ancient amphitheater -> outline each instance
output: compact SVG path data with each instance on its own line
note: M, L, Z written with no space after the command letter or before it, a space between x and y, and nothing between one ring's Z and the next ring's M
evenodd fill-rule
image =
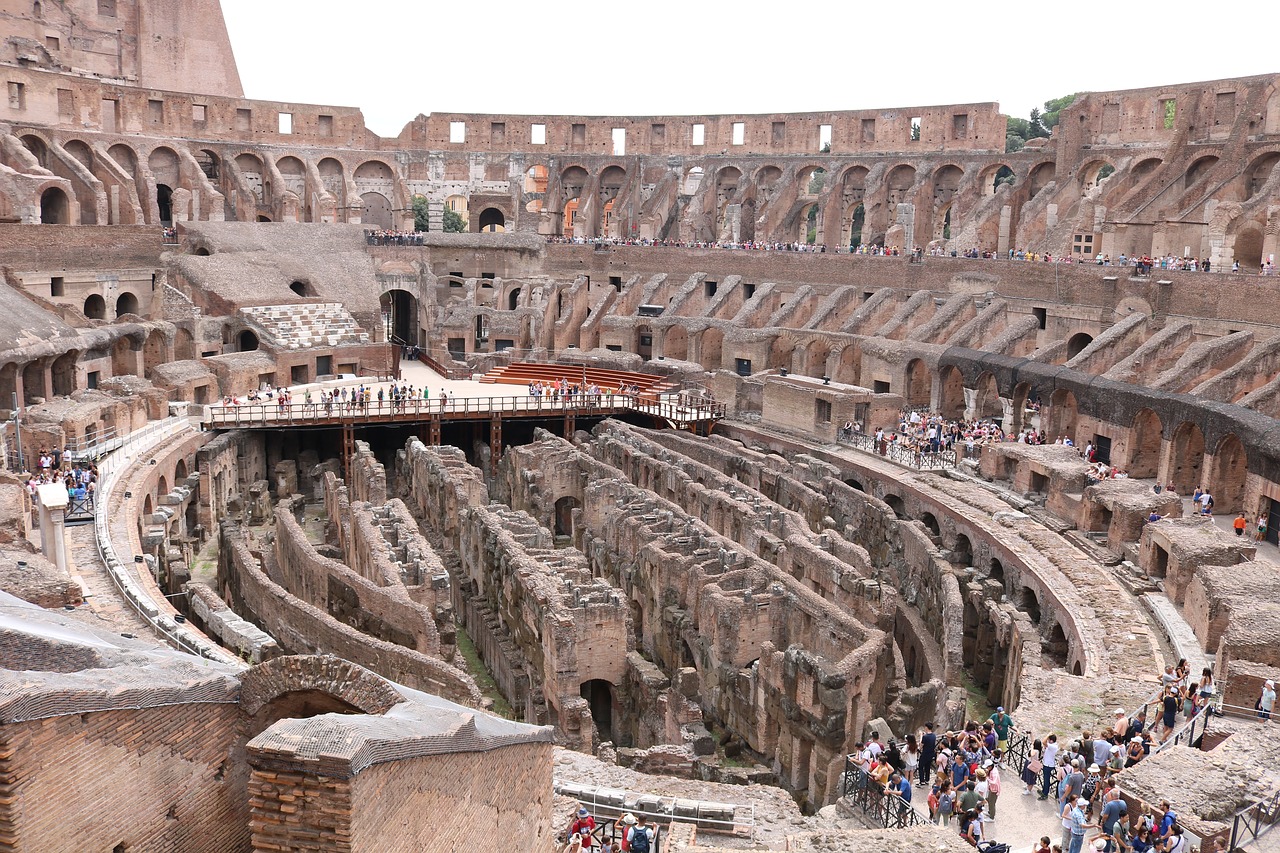
M1273 520L1280 509L1280 278L1272 276L1280 217L1280 75L1078 95L1049 136L1009 154L997 103L802 114L617 117L420 114L394 139L373 135L358 109L246 100L214 0L0 2L0 274L0 517L0 851L461 851L500 836L529 851L558 851L580 802L608 838L625 812L648 815L662 851L970 850L955 828L930 824L924 787L907 804L863 774L861 744L984 721L1000 705L1016 720L1003 760L1005 798L984 832L1020 851L1063 830L1051 803L1017 795L1034 738L1093 741L1149 708L1143 758L1113 777L1132 818L1168 799L1201 849L1275 850L1280 777L1256 702L1280 671L1280 557ZM1213 673L1212 693L1160 727L1162 672L1181 659ZM910 412L943 425L942 447L914 439ZM1201 486L1215 497L1208 518L1189 499ZM448 210L468 233L445 232Z

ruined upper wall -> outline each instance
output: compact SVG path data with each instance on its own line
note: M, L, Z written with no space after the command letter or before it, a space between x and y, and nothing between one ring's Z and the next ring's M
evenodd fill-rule
M938 152L942 151L1003 152L1007 125L996 102L970 104L806 113L607 117L583 116L480 115L464 113L438 113L418 116L403 129L398 141L415 148L494 152L545 150L550 153L615 154L680 154L692 156L716 153L767 154L819 154L829 139L830 153ZM615 132L624 133L624 152L615 151Z
M0 31L7 35L0 47L0 64L39 68L103 78L145 88L157 87L227 97L242 97L243 91L219 0L27 0L0 0Z

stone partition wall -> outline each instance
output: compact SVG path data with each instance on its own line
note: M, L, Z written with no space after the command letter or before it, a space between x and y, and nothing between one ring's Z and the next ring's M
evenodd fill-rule
M366 635L397 644L433 657L439 657L440 641L432 612L410 599L403 585L380 585L361 575L341 561L321 555L309 541L295 514L301 514L305 502L299 495L276 504L275 513L274 561L270 564L286 590Z
M398 683L478 707L483 698L469 675L438 659L414 650L364 634L290 593L269 578L238 525L224 521L220 535L218 583L220 591L233 609L256 623L290 653L329 653L343 657Z

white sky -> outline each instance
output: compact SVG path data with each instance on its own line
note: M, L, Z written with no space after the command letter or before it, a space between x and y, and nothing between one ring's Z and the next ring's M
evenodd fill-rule
M1124 0L1103 5L1022 0L876 2L817 0L799 5L748 0L640 0L626 4L609 0L489 0L479 3L451 0L221 0L247 98L362 108L368 126L381 136L396 136L418 113L451 112L568 115L622 115L802 112L998 101L1004 113L1023 117L1046 99L1077 91L1124 89L1280 72L1280 60L1264 46L1280 25L1280 4L1236 0L1214 3L1211 10L1179 0L1160 5Z

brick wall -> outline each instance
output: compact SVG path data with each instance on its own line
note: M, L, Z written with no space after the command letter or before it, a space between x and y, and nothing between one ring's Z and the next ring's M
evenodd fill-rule
M0 846L13 851L109 851L119 845L130 851L171 850L187 853L231 853L249 850L247 783L248 768L239 758L239 707L235 704L189 703L148 709L103 711L9 724L0 729L0 826Z

